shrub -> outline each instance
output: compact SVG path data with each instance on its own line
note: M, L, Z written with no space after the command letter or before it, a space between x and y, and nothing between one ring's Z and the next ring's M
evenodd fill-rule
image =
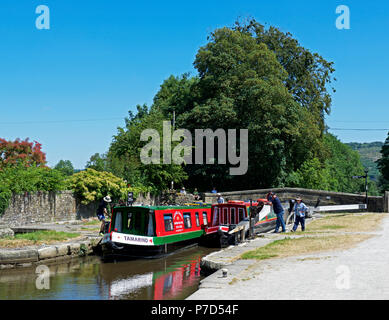
M126 199L127 192L130 191L124 180L109 172L101 171L97 171L90 168L75 174L68 179L69 186L73 191L76 196L80 199L82 204L87 204L100 199L107 195L109 195L115 199Z

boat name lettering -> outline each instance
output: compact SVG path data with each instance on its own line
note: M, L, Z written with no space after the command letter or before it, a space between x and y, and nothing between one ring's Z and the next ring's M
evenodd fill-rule
M124 236L125 240L127 241L131 241L142 242L147 243L148 241L148 239L146 238L131 236Z

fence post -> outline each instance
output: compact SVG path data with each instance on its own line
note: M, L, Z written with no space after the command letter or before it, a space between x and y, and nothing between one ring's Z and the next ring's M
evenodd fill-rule
M385 191L384 196L384 212L389 213L389 191Z

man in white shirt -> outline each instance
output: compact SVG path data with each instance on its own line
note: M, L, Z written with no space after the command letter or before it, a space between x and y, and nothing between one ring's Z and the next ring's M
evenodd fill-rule
M221 195L220 193L217 193L218 198L217 199L217 203L219 204L224 203L224 199Z

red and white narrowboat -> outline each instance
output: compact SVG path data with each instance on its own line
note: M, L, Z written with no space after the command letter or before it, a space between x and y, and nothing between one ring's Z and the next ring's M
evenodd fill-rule
M171 252L178 248L190 245L197 242L204 233L210 219L211 209L210 205L195 205L191 206L130 206L114 207L110 225L108 232L104 235L101 243L103 259L108 260L112 258L129 257L158 257Z
M253 228L254 233L265 232L273 228L277 219L270 202L265 199L257 199L257 201L251 201L253 202L231 200L225 203L217 204L213 204L211 208L211 217L208 226L205 227L205 234L202 239L201 243L207 245L224 247L230 244L236 244L239 233L231 233L231 231L240 226L244 229L247 237L249 229L250 210L254 211L251 217L254 219Z

